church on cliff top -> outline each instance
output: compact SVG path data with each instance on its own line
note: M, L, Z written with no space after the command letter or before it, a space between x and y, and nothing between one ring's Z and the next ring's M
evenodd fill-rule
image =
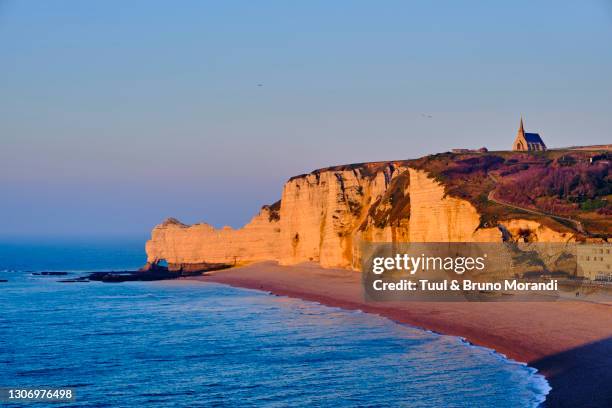
M512 150L517 151L543 151L547 150L546 146L538 133L526 133L524 130L523 120L521 116L520 125L515 140L513 144Z

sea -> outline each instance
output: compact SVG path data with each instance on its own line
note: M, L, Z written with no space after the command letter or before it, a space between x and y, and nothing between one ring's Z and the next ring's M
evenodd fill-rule
M64 283L58 281L92 271L137 269L145 260L143 240L133 239L36 240L0 241L0 278L8 281L0 283L0 388L57 387L74 389L76 400L57 405L38 402L21 405L3 402L1 406L136 407L533 407L541 405L550 389L544 377L527 365L509 360L492 350L467 344L464 340L398 324L382 317L220 284L185 280L112 283L90 282ZM40 271L68 271L67 277L34 275Z

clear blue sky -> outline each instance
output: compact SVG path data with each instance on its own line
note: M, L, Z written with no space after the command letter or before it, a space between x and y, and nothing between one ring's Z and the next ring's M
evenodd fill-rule
M417 157L458 147L510 148L521 113L525 116L526 131L539 131L549 146L612 143L612 6L609 1L299 1L180 1L30 1L0 2L0 236L145 236L153 225L170 215L187 222L206 221L216 225L242 226L262 205L279 199L283 182L291 176L332 164Z

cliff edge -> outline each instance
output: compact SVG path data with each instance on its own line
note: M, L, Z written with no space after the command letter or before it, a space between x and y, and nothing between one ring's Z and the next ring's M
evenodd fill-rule
M207 224L186 225L171 217L155 227L146 246L148 264L154 265L165 259L171 270L193 270L210 263L237 264L274 259L285 266L311 260L327 267L359 269L361 241L412 242L478 242L523 241L537 242L604 241L610 239L612 206L609 200L612 190L610 175L611 155L605 151L587 151L558 150L537 153L502 152L457 154L445 153L412 160L355 164L331 167L291 178L285 185L279 202L265 207L241 229L215 228Z

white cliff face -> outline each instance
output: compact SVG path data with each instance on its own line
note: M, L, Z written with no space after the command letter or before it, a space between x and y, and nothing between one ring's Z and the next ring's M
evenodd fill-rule
M243 228L235 230L230 227L217 229L207 224L195 224L190 227L171 219L153 228L151 239L146 243L147 261L152 264L164 259L170 264L183 265L206 263L237 263L276 259L278 252L280 231L277 220L271 217L271 210L265 208Z
M443 186L421 170L403 168L390 163L355 166L355 168L328 169L293 178L285 184L279 210L266 207L243 228L235 230L228 227L216 229L207 224L184 225L175 220L169 220L155 227L146 248L149 264L164 259L177 268L206 263L238 263L273 260L285 265L314 260L325 267L360 268L360 242L498 242L507 239L519 241L527 237L531 241L564 242L573 239L573 234L557 232L535 221L516 219L500 222L496 227L480 228L480 215L474 206L468 201L446 195Z
M432 178L425 171L410 169L410 186L411 210L409 242L493 242L502 241L502 232L497 228L479 229L480 221L480 215L474 206L467 201L445 195L444 187Z
M388 165L384 170L368 176L363 175L360 169L353 170L327 171L292 179L285 185L281 201L280 239L281 243L278 260L282 264L292 264L305 261L315 261L326 267L353 267L353 254L359 238L355 233L359 226L366 220L371 204L382 196L388 187L390 180L402 170Z

